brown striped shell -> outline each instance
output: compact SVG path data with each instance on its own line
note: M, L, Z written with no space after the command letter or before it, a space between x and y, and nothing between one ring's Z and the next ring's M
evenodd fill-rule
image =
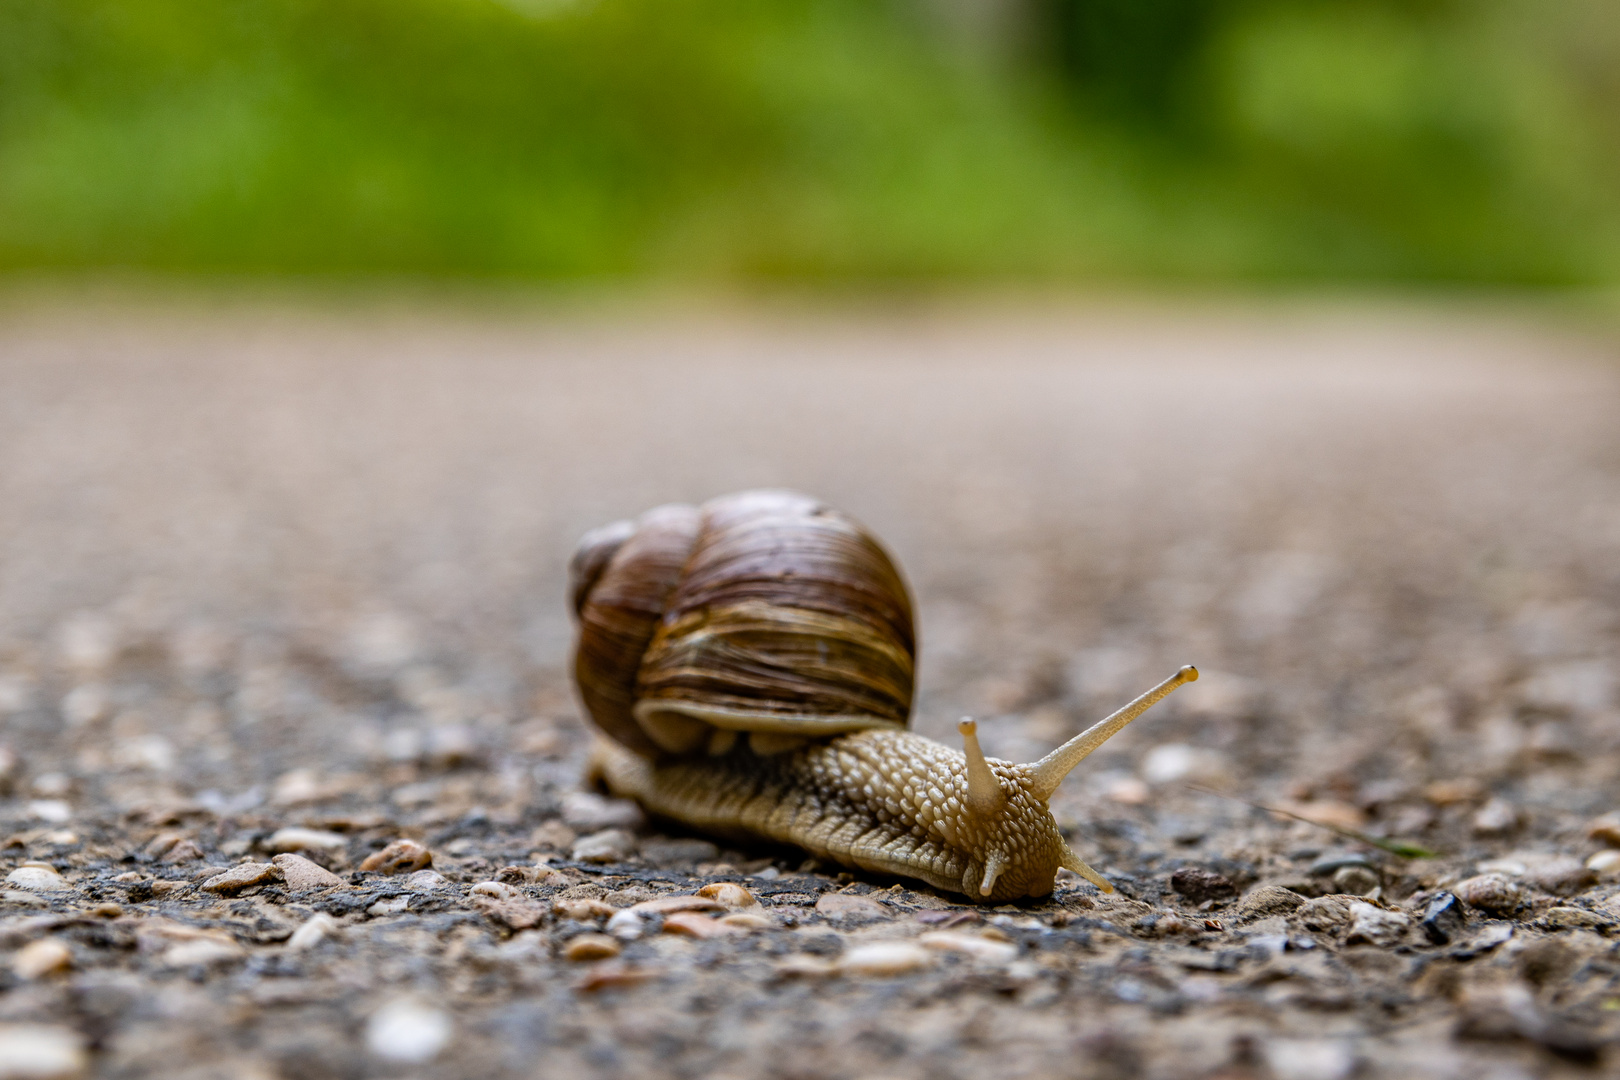
M674 505L655 508L635 520L595 529L583 538L571 564L571 601L580 623L574 675L586 708L598 726L616 741L646 756L727 750L743 732L762 753L810 738L872 728L905 729L910 715L914 683L915 637L911 598L895 566L878 542L853 520L802 494L779 491L751 491L716 498L698 507Z

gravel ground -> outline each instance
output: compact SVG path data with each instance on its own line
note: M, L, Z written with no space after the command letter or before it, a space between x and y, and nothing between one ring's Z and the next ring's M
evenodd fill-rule
M0 1077L914 1077L1516 1077L1589 1075L1620 1062L1620 805L1620 370L1611 347L1473 311L1173 309L1154 305L893 315L579 313L49 301L11 305L0 317L0 1049ZM582 530L655 504L757 485L797 486L854 513L884 538L912 578L921 618L919 731L942 738L972 713L990 754L1028 761L1187 661L1206 673L1087 762L1052 801L1072 845L1119 886L1110 896L1066 876L1051 901L983 910L909 884L841 874L790 851L738 851L646 822L635 808L579 789L589 739L566 677L565 559Z

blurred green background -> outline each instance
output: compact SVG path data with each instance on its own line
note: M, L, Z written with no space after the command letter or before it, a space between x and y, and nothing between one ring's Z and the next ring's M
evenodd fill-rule
M1620 280L1620 21L1614 0L187 0L6 0L0 7L0 270L94 270L701 280L1303 280L1608 285Z

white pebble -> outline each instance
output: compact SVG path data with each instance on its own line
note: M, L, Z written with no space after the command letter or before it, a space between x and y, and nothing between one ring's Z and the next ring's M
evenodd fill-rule
M1273 1039L1266 1043L1264 1049L1266 1062L1276 1080L1345 1080L1355 1069L1357 1062L1353 1048L1344 1041L1326 1039Z
M27 812L31 818L51 824L64 824L72 818L72 810L68 801L57 799L35 799L27 803Z
M31 865L24 865L10 872L6 879L7 884L15 888L35 892L65 891L73 887L53 869L45 866Z
M1383 947L1389 947L1399 943L1404 939L1411 924L1409 917L1399 912L1388 911L1368 903L1357 901L1349 904L1353 921L1348 939L1351 943L1364 942Z
M1008 963L1015 959L1018 953L1017 946L1009 942L993 940L976 934L945 930L924 932L917 940L926 948L938 951L953 952L969 956L977 960L990 963Z
M1585 863L1586 867L1601 877L1610 878L1620 875L1620 851L1610 849L1598 852L1590 857Z
M606 931L617 939L628 941L641 937L645 930L645 921L635 912L627 909L618 911L606 922Z
M371 1016L366 1029L366 1045L372 1054L389 1061L410 1064L424 1063L437 1057L449 1041L452 1033L452 1022L449 1014L410 998L400 998L386 1004Z
M367 913L373 916L384 916L401 914L408 911L411 898L408 894L379 900L367 908Z
M305 951L314 947L339 930L339 924L327 914L317 913L298 927L289 938L286 944L287 950L294 952Z
M11 961L12 970L20 979L31 980L66 970L72 966L72 953L65 944L53 938L44 938L32 942L16 952Z
M245 950L234 942L211 938L199 938L180 942L168 948L161 958L165 966L175 968L205 967L235 961L245 956Z
M88 1060L81 1037L68 1027L21 1024L0 1024L0 1080L65 1080L82 1075L87 1068Z
M424 891L448 885L447 879L437 872L430 869L424 869L412 873L404 879L405 886L413 891Z
M334 850L346 847L348 840L343 835L328 831L294 826L278 829L266 842L264 846L273 853L292 853L302 850Z
M927 950L912 942L891 942L875 942L857 946L849 950L841 959L838 966L841 971L847 974L877 976L900 975L932 965L933 958Z
M516 898L521 895L518 890L509 885L498 881L488 880L473 885L469 891L471 894L488 896L500 900L508 900Z

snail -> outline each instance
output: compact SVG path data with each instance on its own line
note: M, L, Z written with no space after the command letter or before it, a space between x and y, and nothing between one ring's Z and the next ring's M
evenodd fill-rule
M882 546L854 520L802 494L755 490L721 497L699 506L669 505L586 534L570 564L571 602L580 626L573 674L586 710L601 733L590 769L611 793L638 801L649 813L722 838L789 844L854 869L913 879L987 903L1049 895L1062 866L1108 892L1113 888L1066 844L1047 805L1062 780L1082 759L1198 671L1190 665L1035 763L1017 764L983 756L973 719L960 722L961 752L909 731L916 653L912 603L904 581Z

